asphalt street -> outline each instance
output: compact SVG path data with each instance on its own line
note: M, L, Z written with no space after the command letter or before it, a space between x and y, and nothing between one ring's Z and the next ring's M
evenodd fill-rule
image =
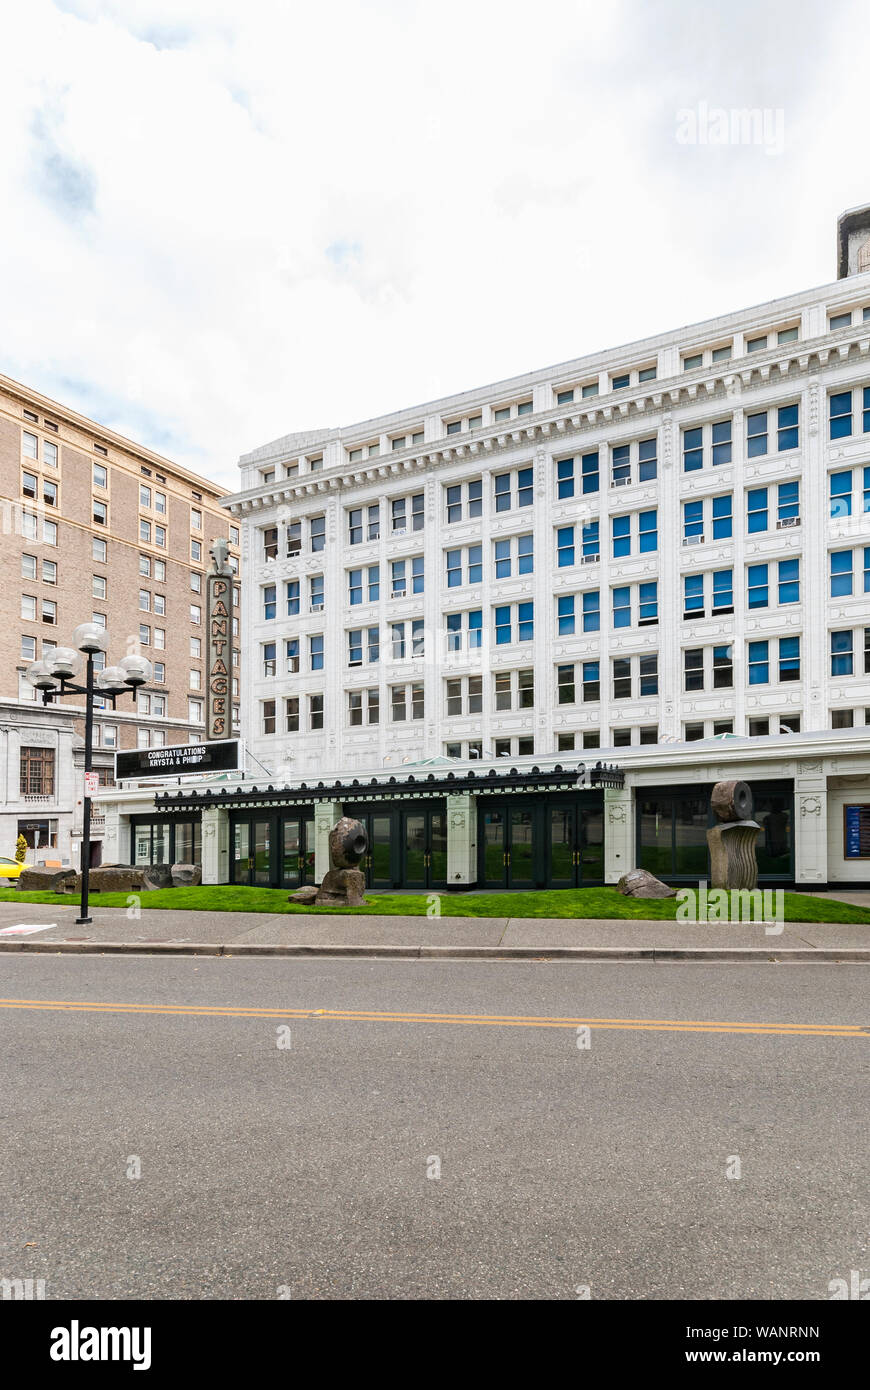
M425 962L4 955L0 959L0 1277L44 1279L46 1298L274 1299L413 1298L592 1299L827 1299L830 1280L870 1273L869 976L865 966L787 966Z

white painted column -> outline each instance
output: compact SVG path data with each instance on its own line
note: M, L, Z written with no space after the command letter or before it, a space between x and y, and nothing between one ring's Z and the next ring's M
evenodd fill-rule
M604 788L604 876L606 884L615 884L623 874L635 867L634 799L632 788Z
M343 815L342 802L317 802L315 809L314 821L315 839L315 864L314 879L317 884L321 883L330 867L328 837L335 824Z
M205 807L202 813L201 840L202 872L202 884L214 884L229 883L229 812L221 807Z
M795 879L797 884L818 884L828 882L827 859L827 787L825 774L820 763L817 771L806 771L797 776L794 783L795 799Z
M470 794L447 795L447 887L457 887L477 883L477 820L476 797Z
M119 806L115 803L104 803L101 807L97 802L98 808L102 810L104 817L103 850L103 863L107 865L122 863L122 854L126 860L129 854L124 844L129 845L129 817L123 817L123 825Z

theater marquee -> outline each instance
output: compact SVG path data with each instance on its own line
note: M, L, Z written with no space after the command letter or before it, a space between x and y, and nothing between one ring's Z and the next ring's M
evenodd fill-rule
M228 562L228 542L221 537L214 541L210 550L213 566L206 575L207 595L206 607L207 617L206 740L226 739L230 728L230 684L232 637L231 628L233 575Z

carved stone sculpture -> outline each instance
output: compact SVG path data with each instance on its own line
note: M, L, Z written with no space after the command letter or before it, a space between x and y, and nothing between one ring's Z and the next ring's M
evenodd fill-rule
M329 836L330 868L325 875L314 899L314 905L346 906L353 907L365 905L365 880L363 872L357 867L369 847L365 828L360 821L347 817L342 817L331 830Z
M706 832L711 862L711 884L713 888L751 890L757 887L758 873L756 854L756 843L762 829L752 817L753 803L751 790L744 781L723 781L716 784L711 795L711 805L719 821Z

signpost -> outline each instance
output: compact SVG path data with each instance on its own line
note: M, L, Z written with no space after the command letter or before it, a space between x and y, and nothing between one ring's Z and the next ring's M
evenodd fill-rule
M225 739L230 727L229 703L232 640L231 635L233 574L228 562L228 541L217 537L210 550L213 567L206 574L207 655L206 692L206 740Z
M241 759L241 740L219 740L199 744L119 751L115 752L115 780L140 780L152 778L167 778L195 774L239 771Z

